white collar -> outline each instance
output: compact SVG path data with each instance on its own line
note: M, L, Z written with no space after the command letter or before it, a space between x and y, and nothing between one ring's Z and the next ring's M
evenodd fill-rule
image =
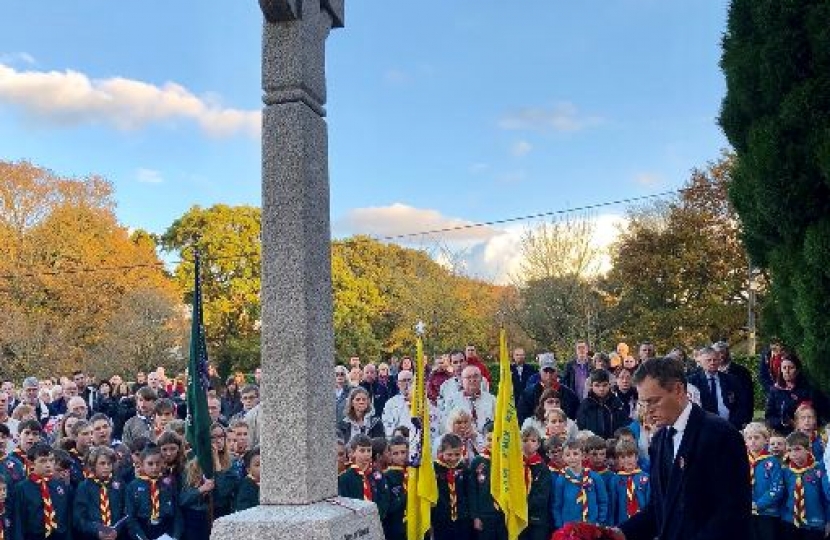
M689 400L687 404L673 425L673 429L674 428L678 434L682 434L685 430L692 410L692 402Z

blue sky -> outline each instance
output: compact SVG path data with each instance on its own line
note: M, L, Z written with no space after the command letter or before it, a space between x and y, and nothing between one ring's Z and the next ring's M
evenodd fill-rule
M726 142L715 121L725 88L718 63L727 7L726 0L523 0L519 2L347 0L346 28L333 31L327 45L333 234L363 232L381 236L555 210L665 191L681 186L692 169L716 158ZM257 1L210 2L149 0L112 6L100 0L61 1L31 0L7 4L0 25L0 160L28 159L66 175L102 174L115 184L119 217L125 225L161 232L193 204L260 204L259 142L261 15ZM420 246L428 249L454 242L463 247L472 275L502 280L523 225L421 239ZM625 211L619 207L602 210L603 219Z

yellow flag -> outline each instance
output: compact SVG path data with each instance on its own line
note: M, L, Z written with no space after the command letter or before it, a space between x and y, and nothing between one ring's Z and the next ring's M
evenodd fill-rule
M431 526L431 509L438 501L438 489L431 454L429 411L426 392L423 346L420 336L417 341L414 380L411 398L411 414L413 429L410 435L410 464L408 469L406 516L407 540L422 540Z
M491 458L491 494L504 513L509 540L515 540L528 524L527 494L524 476L524 466L519 427L513 393L512 382L505 330L502 328L500 335L500 352L499 356L500 370L499 387L496 405Z

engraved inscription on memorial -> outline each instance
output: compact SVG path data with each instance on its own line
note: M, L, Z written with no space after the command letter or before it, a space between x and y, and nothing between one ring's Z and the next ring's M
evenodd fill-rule
M370 530L367 526L366 528L362 528L358 530L353 533L348 533L343 535L343 540L357 540L361 538L370 534Z

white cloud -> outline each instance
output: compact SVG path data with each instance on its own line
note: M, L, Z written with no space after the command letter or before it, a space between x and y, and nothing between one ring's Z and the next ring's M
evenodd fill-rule
M97 124L111 125L121 130L135 130L156 123L173 123L177 121L194 121L208 136L227 137L241 133L254 137L260 135L261 113L257 111L236 109L224 107L212 96L198 97L181 85L171 82L156 86L145 82L119 77L104 79L91 79L85 74L75 71L19 71L0 62L0 103L18 108L27 116L36 120L62 126Z
M560 102L550 107L528 107L507 113L500 119L498 124L501 129L513 131L541 131L574 132L598 125L603 121L600 117L582 115L576 106L569 102Z
M522 157L530 153L533 147L530 143L524 140L519 140L512 145L510 149L510 153L515 157Z
M402 203L395 203L389 206L352 209L345 217L336 223L336 229L347 231L347 234L364 234L382 238L406 235L415 235L410 237L394 239L400 243L409 243L418 242L420 238L428 238L437 237L443 240L458 242L474 241L484 241L499 233L491 227L471 227L472 221L445 216L436 210L416 208ZM431 231L444 231L428 235L414 234L430 232Z
M0 54L0 64L11 65L36 65L36 60L31 54L24 52L11 52L9 53L4 53Z
M136 180L141 183L158 184L163 182L163 178L159 171L143 168L139 168L136 172Z
M659 174L647 172L643 172L635 175L635 182L640 185L644 186L649 187L655 186L663 183L663 178Z

